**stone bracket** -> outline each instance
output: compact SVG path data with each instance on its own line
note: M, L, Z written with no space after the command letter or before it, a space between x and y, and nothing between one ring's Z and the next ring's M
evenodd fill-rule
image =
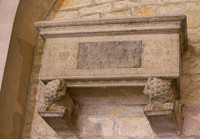
M72 120L68 119L67 113L65 112L38 112L38 113L47 123L57 134L59 136L79 136L79 108L78 104L77 104L72 112Z
M144 110L144 113L150 123L151 126L153 130L157 135L157 136L162 137L167 137L178 136L180 134L181 124L181 106L177 101L175 105L175 108L171 109L166 109L148 110Z
M78 136L79 134L79 104L73 100L67 91L67 86L64 80L53 80L45 85L41 90L42 96L43 94L43 103L38 110L38 113L47 123L59 136Z

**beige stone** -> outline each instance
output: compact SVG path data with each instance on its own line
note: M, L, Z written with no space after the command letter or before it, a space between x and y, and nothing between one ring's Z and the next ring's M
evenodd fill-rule
M36 55L35 54L34 65L41 65L42 55L43 57L42 53L40 53Z
M200 34L199 33L195 33L197 34L191 35L188 37L189 41L189 45L193 47L198 46L200 42Z
M141 16L154 15L155 13L155 6L139 6L141 7L136 7L135 10L135 15L137 16Z
M105 137L104 139L129 139L129 137L123 136L113 136L109 137Z
M94 0L94 3L102 3L111 2L113 0Z
M114 133L114 122L115 122L113 118L109 118L105 117L107 118L99 118L99 122L101 125L101 129L102 127L101 131L101 135L104 136L112 136Z
M142 4L148 5L149 4L156 4L157 0L140 0L139 3Z
M121 1L115 2L114 1L113 6L114 9L119 9L128 7L132 8L136 6L138 4L137 1L138 0L125 0Z
M37 79L39 78L40 70L41 70L41 66L35 66L34 65L33 70L31 74L32 78Z
M161 4L164 3L173 3L184 2L186 1L180 0L158 0L159 5L161 2Z
M185 104L198 103L199 103L200 99L200 89L198 88L196 89L190 89L183 92L182 91L181 98L181 102Z
M158 10L158 14L174 14L172 13L180 14L184 12L185 10L185 4L179 3L175 4L168 4L160 6L159 6Z
M124 17L128 17L132 16L132 10L129 8L125 8L127 9L114 10L116 11L109 12L103 15L103 17L110 18Z
M200 75L196 74L198 75L189 75L185 74L187 75L182 75L181 82L181 89L183 92L194 89L198 89L200 87L199 82L200 84Z
M39 93L39 83L37 82L31 82L30 90L29 95L29 99L33 101L37 101L36 95L40 94Z
M123 115L134 115L143 114L143 106L110 106L100 105L98 106L83 106L81 109L81 113L83 114L100 115L106 115L111 116L118 115L116 116Z
M119 118L118 124L119 128L118 129L119 135L122 135L134 137L141 136L145 136L149 137L154 136L154 134L151 128L147 119L143 116L128 116L130 117L126 116L128 117L123 117Z
M97 121L97 118L95 116L91 116L89 117L83 117L82 120L82 125L81 129L82 127L82 132L83 136L90 135L94 135L92 136L97 135L98 135L98 132L96 128L97 128L97 123L96 125Z
M96 13L100 13L110 11L112 6L109 2L108 4L104 4L91 7L86 7L79 9L79 13L81 16L84 15L88 15Z
M61 11L57 12L53 20L56 20L54 21L59 20L65 20L74 19L78 17L78 11Z
M81 139L102 139L102 137L96 136L85 136L81 137Z
M36 47L36 52L39 53L43 53L44 49L45 41L40 37L38 37L38 41Z
M182 72L185 74L198 74L199 72L200 64L199 57L200 59L199 55L193 55L189 54L191 55L184 55L183 58L183 67Z
M112 118L98 118L94 116L85 116L82 120L82 132L83 136L90 135L94 135L92 136L97 135L108 136L112 136L114 131L113 132L114 128L114 119Z
M57 10L59 9L63 9L77 7L85 6L91 4L92 0L59 0L55 6L56 11Z
M98 13L99 14L94 14L81 16L81 18L85 19L94 18L100 18L100 14Z
M199 23L200 19L200 16L199 11L190 11L186 13L187 17L187 23L188 27L196 27L200 25L200 21Z
M39 136L47 136L45 135L51 136L55 136L56 134L54 130L51 129L53 128L50 128L48 124L37 114L39 113L35 113L33 119L32 127L31 130L30 134L35 134Z
M190 2L186 3L186 9L189 10L199 10L199 4L198 6L197 2Z
M191 110L187 111L187 109L184 113L184 117L183 130L182 128L183 135L188 136L200 136L200 112L196 110L194 111L189 111Z

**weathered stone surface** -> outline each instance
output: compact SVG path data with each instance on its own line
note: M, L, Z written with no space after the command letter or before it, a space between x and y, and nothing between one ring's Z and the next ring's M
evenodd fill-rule
M56 10L68 8L78 7L85 6L91 4L92 0L60 0L60 2L59 0L55 6L55 8Z
M148 120L144 117L146 116L129 116L131 117L126 116L128 117L123 117L119 118L118 125L119 126L118 131L119 135L131 136L132 137L142 136L146 136L150 137L155 135L154 134L150 126Z
M39 78L40 70L41 70L41 66L34 66L31 74L31 77L36 79Z
M81 137L81 139L102 139L102 137L96 136L85 136Z
M86 7L79 9L79 13L81 16L91 14L97 13L108 12L110 10L111 10L112 5L109 3L108 4L104 4L91 7Z
M192 10L190 9L195 10L199 10L199 8L200 4L199 6L197 2L187 2L186 5L186 9L188 10Z
M114 131L114 119L112 118L104 117L106 118L100 117L102 118L98 118L95 116L84 116L82 119L82 135L84 136L89 135L93 135L93 136L97 135L108 136L112 136L114 132L113 129Z
M175 13L179 14L183 13L183 12L185 9L185 4L181 4L177 3L179 4L169 4L161 6L159 6L159 14L170 14Z
M99 69L118 68L139 68L141 64L140 60L141 56L142 48L142 41L111 41L107 42L93 42L79 43L78 61L77 68L80 69Z
M34 64L35 65L41 65L42 56L44 55L40 54L42 53L35 55Z
M148 5L149 4L156 4L157 0L140 0L139 3L142 4Z
M180 0L158 0L158 3L173 3L184 2L186 1Z
M132 16L132 10L129 8L124 8L126 9L121 9L109 12L104 14L103 17L110 18L124 17L128 17Z
M30 87L30 91L29 98L31 101L37 101L37 100L36 96L38 91L39 91L39 86L38 88L39 84L38 82L32 82Z
M138 4L137 1L138 0L124 0L122 1L114 2L113 5L114 10L115 9L119 9L129 7L134 7Z
M188 27L196 27L200 25L199 19L200 21L200 16L199 11L190 11L186 13L187 17L187 23Z
M51 136L55 136L56 134L56 132L49 126L48 125L37 113L35 113L33 119L32 126L30 134L35 134L39 136L47 136L45 135Z
M99 3L110 2L113 0L94 0L94 3L98 3L97 4Z
M109 137L105 137L104 139L131 139L129 137L123 136L113 136Z
M184 120L183 127L182 131L185 136L200 136L200 111L198 109L194 110L187 110L187 108L184 112Z
M81 16L80 18L86 19L87 17L87 19L92 18L100 18L100 14L99 13L97 14L85 15Z
M150 6L152 5L148 6L144 6L136 7L135 10L135 15L140 16L138 15L142 16L153 15L155 14L155 6Z
M196 74L200 73L199 69L200 67L200 62L199 60L200 56L198 55L193 55L190 53L185 53L185 55L183 57L183 68L182 70L183 74Z
M200 81L200 75L182 75L181 82L181 91L184 92L189 90L198 89L200 88L200 83L199 85Z
M65 20L74 19L78 17L78 11L61 11L57 12L53 18L53 20L57 21L58 20Z
M197 89L190 89L182 92L181 97L181 102L185 104L195 103L199 103L200 99L200 89L199 88Z
M96 115L106 115L110 116L113 115L111 116L118 115L116 116L123 115L139 115L143 114L143 106L113 106L107 105L109 106L102 105L98 105L100 106L82 106L81 109L81 114Z

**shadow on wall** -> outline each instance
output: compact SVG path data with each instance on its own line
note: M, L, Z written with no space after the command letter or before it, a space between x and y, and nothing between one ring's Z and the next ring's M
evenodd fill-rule
M19 4L14 23L12 33L6 64L5 71L2 84L0 96L0 138L13 138L18 139L20 137L22 126L23 117L25 109L27 95L30 75L31 71L32 61L34 52L34 48L37 38L38 32L33 25L33 22L43 20L47 17L56 0L44 0L40 1L36 0L21 0Z

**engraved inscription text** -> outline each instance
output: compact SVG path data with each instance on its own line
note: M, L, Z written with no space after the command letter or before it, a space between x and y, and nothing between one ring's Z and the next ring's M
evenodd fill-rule
M77 68L80 69L97 69L116 68L136 68L141 66L141 61L142 45L142 41L110 41L108 42L87 42L79 43L78 62Z

